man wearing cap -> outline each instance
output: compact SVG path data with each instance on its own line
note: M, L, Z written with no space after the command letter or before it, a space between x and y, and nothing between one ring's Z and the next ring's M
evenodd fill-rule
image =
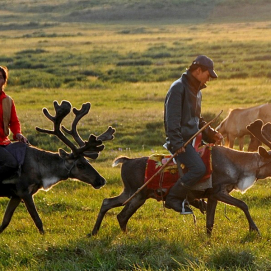
M177 152L176 159L181 176L175 184L170 190L165 202L165 207L172 209L183 214L193 214L186 199L188 193L193 185L195 185L205 174L206 168L201 158L194 148L192 144L188 144L184 149L184 143L194 135L200 128L206 124L201 115L201 105L202 95L201 90L206 87L205 83L211 78L217 78L217 74L215 73L212 60L206 56L200 55L194 60L189 68L183 73L181 77L172 84L166 96L164 108L164 123L166 135L166 148L173 154ZM222 135L214 130L210 126L201 133L204 141L211 143L219 142L223 139ZM184 164L188 170L187 173L183 174L180 164Z

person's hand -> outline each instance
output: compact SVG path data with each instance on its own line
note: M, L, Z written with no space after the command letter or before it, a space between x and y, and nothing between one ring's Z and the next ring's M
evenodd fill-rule
M214 135L215 144L220 145L221 145L223 138L222 134L218 132Z
M29 143L26 137L25 138L22 134L18 133L16 135L16 139L20 142L26 143L27 145Z
M185 148L183 147L180 148L175 152L179 154L180 153L185 152Z

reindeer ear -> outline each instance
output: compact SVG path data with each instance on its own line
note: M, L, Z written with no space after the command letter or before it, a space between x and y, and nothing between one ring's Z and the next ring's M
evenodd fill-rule
M70 157L70 153L69 155L65 150L61 149L57 150L59 151L59 154L61 158L65 159L69 157Z
M266 158L270 158L271 156L269 153L268 151L267 153L267 150L261 146L260 146L258 150L259 153L262 157Z

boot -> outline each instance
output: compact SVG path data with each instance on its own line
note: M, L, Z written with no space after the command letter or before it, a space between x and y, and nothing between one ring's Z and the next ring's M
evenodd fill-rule
M169 193L166 198L165 205L166 208L173 209L181 214L193 214L193 212L189 206L189 204L187 200L186 199L187 194L190 190L180 181L182 180L178 180L175 184L170 190Z

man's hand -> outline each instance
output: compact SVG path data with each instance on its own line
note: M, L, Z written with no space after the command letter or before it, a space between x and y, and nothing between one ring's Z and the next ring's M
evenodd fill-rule
M218 132L214 135L214 140L216 141L215 144L220 145L221 145L223 138L222 134Z
M185 148L183 147L180 148L175 152L179 154L180 153L185 152Z

